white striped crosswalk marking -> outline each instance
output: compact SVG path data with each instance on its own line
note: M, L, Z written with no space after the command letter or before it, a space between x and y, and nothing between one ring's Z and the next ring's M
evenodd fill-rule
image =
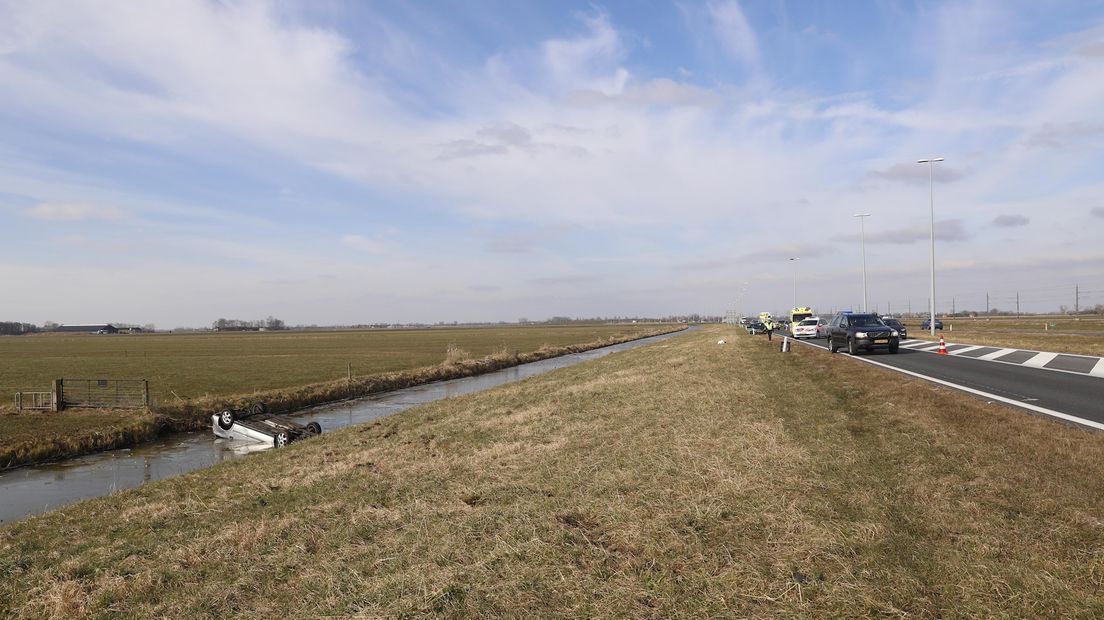
M1041 368L1054 359L1058 355L1057 353L1041 352L1023 363L1022 366Z
M1095 365L1093 369L1089 371L1089 375L1100 377L1104 377L1104 358L1101 358Z
M979 349L984 347L977 345L972 346L968 346L954 351L949 351L949 354L956 355L975 350Z
M978 359L987 360L991 360L1016 351L1018 349L1000 349L991 353L978 357Z

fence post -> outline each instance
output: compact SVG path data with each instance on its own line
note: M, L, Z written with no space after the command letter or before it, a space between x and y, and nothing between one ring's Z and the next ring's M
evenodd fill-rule
M18 410L22 410L22 401L21 396L22 396L21 392L16 392L14 396L15 403L15 408Z
M53 401L51 405L51 411L59 411L63 409L62 396L63 392L62 385L62 379L55 379L53 385Z
M142 380L143 388L143 400L144 406L148 408L150 405L149 393L148 380Z

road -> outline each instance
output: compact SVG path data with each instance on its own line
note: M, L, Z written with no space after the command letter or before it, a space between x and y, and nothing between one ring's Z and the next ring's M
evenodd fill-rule
M880 351L869 353L860 353L858 357L937 380L964 389L984 398L988 395L996 396L1004 402L1040 413L1055 412L1076 418L1070 421L1077 423L1088 421L1088 426L1104 429L1104 378L996 363L961 356L944 356L901 348L897 354ZM826 339L799 341L826 350ZM846 357L847 353L840 351L836 355Z

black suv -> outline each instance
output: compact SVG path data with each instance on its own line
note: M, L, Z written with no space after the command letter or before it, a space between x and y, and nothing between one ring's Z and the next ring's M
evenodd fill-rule
M897 331L901 340L905 340L908 338L907 333L907 327L898 320L890 317L882 317L882 320L885 325Z
M884 324L876 314L837 313L828 326L828 352L835 353L838 349L846 347L848 352L854 356L860 348L870 351L876 348L886 348L891 353L897 353L900 341L899 333L894 329Z

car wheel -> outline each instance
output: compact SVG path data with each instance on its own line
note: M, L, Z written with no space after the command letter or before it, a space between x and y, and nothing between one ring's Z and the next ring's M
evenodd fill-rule
M224 430L229 430L233 425L235 420L233 410L227 409L218 414L218 426Z
M266 404L258 402L253 404L250 409L251 415L259 415L265 413L267 409Z
M899 347L899 345L891 345L889 348L889 353L894 354L898 353Z
M281 448L287 446L289 442L289 437L287 432L278 432L274 437L274 447Z
M848 353L853 356L857 354L857 350L854 341L849 337L847 344Z
M321 435L322 431L320 424L316 422L311 422L306 425L307 430L310 435L314 436Z

